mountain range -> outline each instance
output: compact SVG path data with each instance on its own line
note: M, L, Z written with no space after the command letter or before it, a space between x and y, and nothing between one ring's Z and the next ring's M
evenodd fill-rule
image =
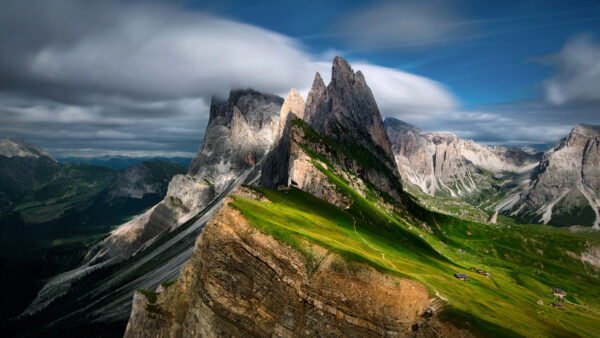
M463 209L472 208L484 213L497 210L509 215L518 204L505 204L518 198L522 206L540 200L544 204L577 189L584 195L595 189L598 147L594 127L584 127L584 137L567 137L548 153L533 155L517 149L479 145L447 133L426 133L399 120L383 120L364 75L338 56L333 61L331 80L327 86L318 72L306 100L293 88L286 99L248 89L232 91L226 101L213 99L205 139L186 174L173 176L164 199L141 215L125 223L89 250L84 265L50 279L30 306L9 328L23 335L98 335L131 337L246 336L417 336L499 336L594 335L600 315L599 291L594 287L600 280L600 237L596 231L519 224L513 218L500 216L489 222L475 221L451 210L443 210L445 198ZM545 192L549 182L562 178L556 185L568 193ZM555 296L553 288L565 289L567 298ZM560 156L576 163L581 149L579 166L555 158ZM529 208L518 209L526 219ZM560 302L563 310L551 305Z
M459 198L491 213L498 212L513 217L525 223L539 223L566 226L578 225L599 228L600 219L598 215L600 190L597 183L600 174L598 145L600 135L598 126L580 125L576 126L548 152L532 154L519 149L500 146L490 147L459 138L453 134L445 132L423 132L417 127L389 117L385 122L388 134L392 140L395 158L405 182L418 188L431 196Z

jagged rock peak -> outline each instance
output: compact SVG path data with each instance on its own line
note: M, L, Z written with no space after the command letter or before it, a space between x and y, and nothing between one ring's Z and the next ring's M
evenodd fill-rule
M279 135L279 139L282 136L288 116L292 112L295 116L295 117L303 119L304 117L305 103L302 97L296 89L292 88L290 91L283 104L280 112Z
M562 149L564 147L578 147L583 146L591 139L595 138L600 137L600 126L591 125L583 124L579 124L572 129L571 132L558 142L553 149L556 150Z
M49 154L42 149L34 145L27 142L22 138L14 136L9 137L4 139L0 139L0 156L10 157L32 157L37 158L42 156L45 157L52 158Z
M354 80L355 74L349 63L346 60L339 56L336 56L333 61L332 70L332 82L335 83L349 79Z
M357 143L376 154L385 163L389 163L390 169L395 170L391 145L384 127L382 118L372 93L360 71L355 73L347 61L338 56L333 59L332 78L329 84L325 89L319 73L315 78L312 88L308 96L305 111L305 120L316 130L322 134L342 142L348 142ZM365 138L365 135L369 135L371 139Z
M324 101L327 96L327 88L319 72L317 72L310 91L307 97L305 108L304 117L305 121L310 122L315 114L319 103Z

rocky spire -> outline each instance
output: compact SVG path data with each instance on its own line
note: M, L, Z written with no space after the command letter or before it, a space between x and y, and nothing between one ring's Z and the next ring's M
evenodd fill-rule
M327 89L321 76L317 71L310 91L307 97L306 105L304 115L304 120L309 123L316 112L318 107L318 104L326 99L327 95Z
M288 115L292 113L298 118L304 119L305 103L302 97L296 89L292 88L290 91L283 104L280 113L279 130L279 134L278 138L281 138L284 130Z
M336 139L342 142L352 142L357 143L375 154L394 171L397 172L391 147L391 143L386 133L380 113L372 93L360 71L355 73L347 61L338 56L333 61L331 82L326 88L318 72L315 79L308 96L305 111L305 120L316 130L320 133Z

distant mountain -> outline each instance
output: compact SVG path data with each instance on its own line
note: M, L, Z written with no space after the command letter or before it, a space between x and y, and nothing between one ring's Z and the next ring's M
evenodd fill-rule
M570 133L562 139L549 151L545 153L541 161L535 170L528 185L521 191L516 192L498 204L498 208L508 214L529 222L536 222L561 226L577 225L590 226L600 230L600 126L580 124L574 127Z
M491 147L478 144L470 140L464 140L451 133L445 132L424 132L415 126L393 118L386 118L385 123L386 131L390 137L395 158L402 177L404 181L416 186L429 195L445 197L456 197L480 205L490 202L505 189L528 176L540 159L541 154L532 154L519 149L500 146Z
M114 226L145 210L163 197L171 177L186 170L184 166L174 163L155 160L141 163L123 170L115 170L87 163L59 163L43 150L18 138L0 139L0 271L5 277L0 284L0 297L5 300L0 308L0 314L4 317L17 314L24 309L26 300L32 300L41 286L42 280L74 267L81 263L89 246L108 234Z
M182 157L141 157L119 156L102 156L100 157L66 157L56 158L57 161L63 163L67 162L80 163L87 163L106 167L117 170L132 167L142 162L146 162L156 160L175 163L187 167L189 167L192 158Z
M545 153L501 146L492 147L461 139L453 134L445 132L424 132L417 127L389 117L385 122L387 132L390 137L396 161L403 179L410 187L415 187L432 196L459 198L491 213L496 211L528 223L540 223L562 226L580 225L600 228L600 164L598 148L600 137L600 126L578 125L551 149Z
M28 157L35 158L46 157L51 158L50 155L37 146L27 143L24 139L17 137L11 137L4 139L0 139L0 155L8 158L19 157Z

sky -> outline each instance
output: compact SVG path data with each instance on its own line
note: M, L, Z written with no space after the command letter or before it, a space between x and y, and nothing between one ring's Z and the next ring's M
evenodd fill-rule
M600 3L596 1L429 1L188 1L4 0L0 2L0 138L16 135L40 146L56 157L115 155L142 156L193 156L202 143L212 96L226 97L230 89L249 88L285 96L291 87L306 95L317 70L328 83L332 58L338 54L348 60L355 70L362 70L384 117L393 117L412 123L426 131L447 131L486 144L551 146L579 123L600 124Z

